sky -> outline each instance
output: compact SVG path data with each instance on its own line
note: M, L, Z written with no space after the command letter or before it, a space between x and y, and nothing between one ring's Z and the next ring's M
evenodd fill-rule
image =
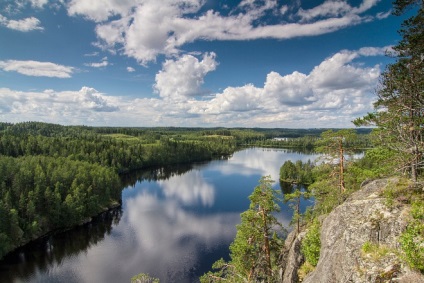
M151 0L0 0L0 122L37 121L67 125L150 127L160 126L193 127L335 128L355 127L351 121L373 110L379 78L386 65L395 62L385 53L400 40L398 31L404 18L391 15L391 0Z

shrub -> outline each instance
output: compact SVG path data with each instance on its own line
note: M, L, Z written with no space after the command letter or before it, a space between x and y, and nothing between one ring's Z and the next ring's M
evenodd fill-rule
M410 222L407 228L400 237L401 248L403 252L403 256L404 260L408 263L411 268L416 269L423 273L424 273L424 207L424 201L417 201L411 204L411 214L414 220Z
M318 220L315 220L309 229L302 242L301 247L301 251L302 253L305 257L306 261L310 263L312 266L316 266L318 262L320 254L320 248L321 244L320 239L320 224Z

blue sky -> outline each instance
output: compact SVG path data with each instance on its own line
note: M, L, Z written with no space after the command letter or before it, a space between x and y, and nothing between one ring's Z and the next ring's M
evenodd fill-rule
M403 19L390 14L392 6L389 0L307 0L231 0L225 1L193 0L0 0L0 122L40 121L70 125L116 126L251 127L321 128L336 127L353 127L352 120L371 111L379 76L387 63L394 62L384 54L399 40L398 30Z

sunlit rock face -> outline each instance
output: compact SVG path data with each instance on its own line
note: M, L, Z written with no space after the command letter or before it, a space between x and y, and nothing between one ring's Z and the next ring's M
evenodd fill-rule
M323 221L321 231L321 246L320 257L317 267L303 282L308 283L324 282L328 283L347 282L367 283L372 282L387 282L396 278L397 282L424 282L424 276L415 273L408 269L399 259L394 252L399 246L398 238L407 225L408 206L403 205L390 207L386 206L386 200L380 193L391 183L397 183L396 179L391 178L373 181L366 185L362 189L355 193L344 203L332 211ZM367 254L362 251L365 243L372 243L389 251L383 255L377 255ZM292 279L283 282L296 282L294 275Z

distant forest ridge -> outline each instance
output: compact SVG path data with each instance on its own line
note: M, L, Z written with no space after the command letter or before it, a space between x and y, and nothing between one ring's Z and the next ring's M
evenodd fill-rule
M242 131L259 134L266 138L280 137L293 138L308 136L319 136L324 132L330 129L336 131L341 128L259 128L255 127L251 128L233 127L235 128L217 127L176 127L172 126L168 127L119 127L97 126L73 125L67 126L56 124L40 122L24 122L16 123L0 122L0 132L8 131L16 134L24 132L28 134L48 136L63 135L79 132L87 132L101 134L122 134L132 136L139 136L147 133L170 134L199 133L205 135L211 134L227 136L233 135L235 131ZM357 134L369 134L373 128L356 128Z

